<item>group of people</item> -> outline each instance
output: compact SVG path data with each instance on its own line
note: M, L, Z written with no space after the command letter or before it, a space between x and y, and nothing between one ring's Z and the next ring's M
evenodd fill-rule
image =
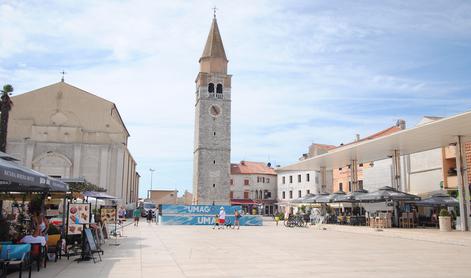
M227 221L226 220L226 213L224 207L221 207L220 210L219 214L216 214L214 218L214 224L213 229L217 228L221 229L225 227L230 228L231 226L234 230L237 226L237 229L240 229L240 219L242 216L240 212L236 209L234 212L234 222L233 224Z

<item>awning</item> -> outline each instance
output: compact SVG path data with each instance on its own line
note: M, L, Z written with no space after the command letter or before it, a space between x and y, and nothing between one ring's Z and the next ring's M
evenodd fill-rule
M83 192L83 195L87 197L90 197L98 199L104 199L113 200L120 199L120 198L113 196L107 194L103 192L90 191L87 191Z
M258 205L258 203L251 199L231 199L231 205Z
M344 166L350 164L353 159L359 163L382 160L388 158L391 154L393 150L398 150L401 155L416 153L446 146L457 142L457 135L463 136L463 141L469 141L471 138L471 111L463 113L438 120L419 126L404 130L385 136L374 139L345 146L334 149L325 154L320 155L276 169L277 172L283 171L300 170L320 170L322 166L328 169L332 169Z
M356 199L357 196L362 195L368 193L368 191L366 190L359 190L351 192L350 193L345 195L341 195L334 199L333 202L339 202L349 203L358 202Z
M454 207L458 206L459 204L458 200L446 194L442 193L436 193L430 197L422 200L420 201L415 202L416 205L421 206L433 207L437 206Z
M0 191L5 192L68 192L68 185L56 179L51 178L46 175L20 165L15 162L3 153L0 153Z
M363 202L375 202L396 201L419 201L420 197L400 191L388 186L385 186L374 192L362 194L355 197L355 200Z

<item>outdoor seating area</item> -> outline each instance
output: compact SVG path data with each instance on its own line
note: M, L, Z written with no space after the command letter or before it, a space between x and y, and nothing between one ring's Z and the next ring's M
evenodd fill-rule
M33 273L47 267L48 263L53 263L64 258L68 259L101 261L101 257L104 253L101 247L112 233L117 236L118 225L116 205L101 205L99 210L97 206L97 199L113 200L117 198L101 192L70 193L68 184L17 164L15 158L0 152L0 205L1 209L0 220L0 277L5 277L17 271L20 278L24 271L28 271L28 278ZM92 211L91 203L87 201L92 197L95 201L95 207Z
M341 191L330 194L326 193L314 194L308 194L301 198L293 200L292 205L297 209L291 213L306 214L312 214L311 219L318 219L317 215L322 215L322 222L328 224L350 225L357 226L368 226L375 229L398 228L422 228L429 227L438 228L438 214L443 209L449 213L453 219L451 227L455 227L457 212L458 200L450 196L444 191L435 192L427 198L422 199L418 196L400 191L387 186L372 192L364 190L355 191L348 193Z

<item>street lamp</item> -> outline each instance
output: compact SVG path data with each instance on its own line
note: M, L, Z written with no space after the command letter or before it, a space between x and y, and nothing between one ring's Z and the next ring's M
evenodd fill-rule
M152 191L153 183L153 174L155 171L155 169L149 168L149 170L151 174L151 186L150 190ZM149 197L150 199L150 194L152 193L149 193Z

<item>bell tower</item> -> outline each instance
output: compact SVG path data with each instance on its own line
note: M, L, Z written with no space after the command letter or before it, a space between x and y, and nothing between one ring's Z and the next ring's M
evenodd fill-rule
M193 169L193 203L208 205L230 205L230 159L231 137L231 75L227 75L227 66L228 62L218 27L216 17L214 16L203 53L199 61L200 69L196 79L195 106L194 162Z

